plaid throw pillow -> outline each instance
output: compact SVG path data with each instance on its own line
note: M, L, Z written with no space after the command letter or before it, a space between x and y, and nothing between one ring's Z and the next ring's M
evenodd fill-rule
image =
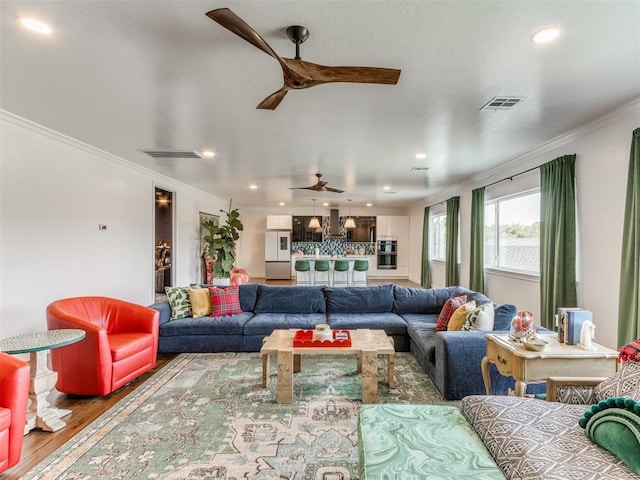
M212 307L212 312L211 316L222 316L242 313L242 310L240 306L239 293L239 286L231 286L225 288L209 287Z
M619 349L619 356L618 358L619 362L623 362L632 361L640 362L640 339L639 339Z
M436 331L446 331L447 329L448 323L455 310L467 302L467 295L461 295L463 296L455 297L451 298L446 301L441 311L437 321Z

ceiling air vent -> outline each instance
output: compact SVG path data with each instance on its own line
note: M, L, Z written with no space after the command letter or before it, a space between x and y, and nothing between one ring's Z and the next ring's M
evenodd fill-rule
M144 153L156 159L170 159L174 158L189 159L201 159L203 158L198 152L189 150L140 150Z
M524 100L524 97L511 97L505 96L503 97L495 97L483 106L480 110L507 110L512 108Z
M424 172L428 171L429 167L425 167L415 166L411 168L411 171L424 171Z

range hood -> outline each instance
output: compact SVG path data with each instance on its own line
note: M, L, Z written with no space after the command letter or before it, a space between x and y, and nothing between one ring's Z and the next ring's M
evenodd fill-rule
M340 220L339 211L338 209L331 209L330 212L329 229L329 233L326 238L345 238L346 236L344 229L341 228Z

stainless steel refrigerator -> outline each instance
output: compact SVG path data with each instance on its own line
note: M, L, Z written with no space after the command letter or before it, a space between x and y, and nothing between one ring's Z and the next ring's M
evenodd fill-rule
M291 231L267 231L265 234L265 279L291 279Z

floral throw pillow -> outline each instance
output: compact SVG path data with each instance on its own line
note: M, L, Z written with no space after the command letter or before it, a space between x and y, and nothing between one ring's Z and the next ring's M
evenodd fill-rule
M239 294L239 286L231 286L224 288L210 287L209 289L211 297L212 311L211 316L221 316L239 314L243 312L240 305Z
M464 323L462 326L461 330L466 331L492 331L494 324L494 308L492 303L489 302L479 306L466 316Z
M448 323L455 310L467 302L467 295L461 295L463 296L455 297L451 298L446 301L440 313L438 318L436 327L436 331L446 331Z
M640 363L632 361L622 363L618 372L599 384L594 389L594 393L595 401L599 401L614 397L630 397L640 402Z
M191 315L191 305L188 293L188 287L165 287L165 291L171 308L171 315L170 320L174 320L192 316Z

